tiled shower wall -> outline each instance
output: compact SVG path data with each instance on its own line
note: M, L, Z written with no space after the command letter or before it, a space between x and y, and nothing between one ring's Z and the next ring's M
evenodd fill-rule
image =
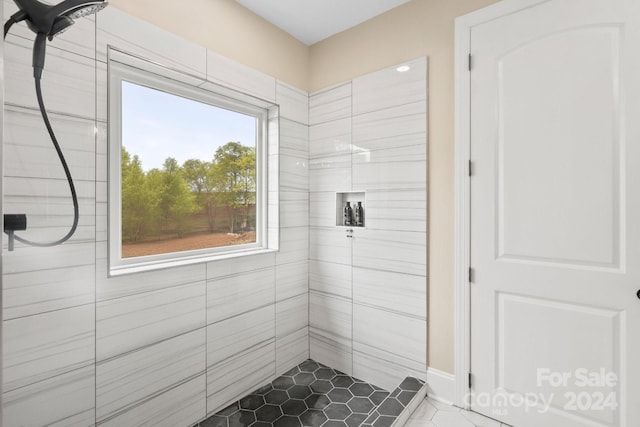
M310 262L309 266L310 306L310 352L313 359L390 390L396 387L406 375L426 379L426 280L427 240L426 236L427 118L427 59L421 58L408 63L410 71L398 72L395 66L310 95ZM336 192L366 192L365 229L354 228L353 238L347 238L346 227L336 227Z
M5 252L3 281L4 351L4 425L189 425L280 374L310 356L339 370L392 390L406 374L424 378L426 362L426 59L413 61L410 73L398 74L393 67L311 95L305 93L111 8L91 18L79 20L70 30L49 45L43 83L45 101L74 176L80 198L80 227L70 242L54 248L38 249L18 245L15 252ZM223 84L280 104L280 151L272 156L280 163L280 251L276 253L107 279L107 159L106 48L108 44L209 81ZM17 24L5 44L5 213L29 213L29 237L40 242L63 236L72 220L67 185L37 110L31 70L32 33ZM356 231L353 241L346 238L345 229L335 226L335 191L366 191L367 227ZM4 0L5 17L15 12L15 5Z
M49 45L43 80L44 98L76 182L80 203L80 223L74 238L62 246L41 249L17 245L15 252L5 252L3 281L4 293L4 425L124 426L144 424L173 426L194 423L254 388L264 384L308 357L308 94L170 34L110 7L93 17L82 19ZM108 44L209 81L220 83L280 104L280 152L272 155L280 164L281 252L107 279L107 152L106 49ZM45 242L65 234L71 220L71 204L67 185L37 109L31 69L32 34L22 25L15 25L5 44L6 75L5 174L5 213L28 213L30 230L24 236ZM14 3L4 1L5 18L16 12Z

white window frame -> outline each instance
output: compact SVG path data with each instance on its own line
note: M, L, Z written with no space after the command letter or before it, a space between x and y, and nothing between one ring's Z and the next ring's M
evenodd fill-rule
M110 48L108 62L108 150L109 154L108 181L108 220L109 272L110 276L146 271L277 251L278 247L278 220L277 203L272 200L278 198L277 177L277 162L269 162L270 155L278 145L278 106L232 89L214 84L201 79ZM122 81L158 90L174 95L255 117L257 121L256 132L256 242L252 243L127 258L122 258L122 213L121 184L122 114Z

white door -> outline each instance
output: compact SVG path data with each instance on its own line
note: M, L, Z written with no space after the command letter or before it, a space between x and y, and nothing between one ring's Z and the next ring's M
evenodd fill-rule
M640 299L636 294L640 288L640 0L548 0L471 28L471 157L474 165L471 181L471 265L474 273L471 285L471 353L472 385L469 399L472 409L518 427L640 426Z

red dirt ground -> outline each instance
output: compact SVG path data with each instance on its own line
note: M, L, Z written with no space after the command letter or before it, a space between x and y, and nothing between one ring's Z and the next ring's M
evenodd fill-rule
M211 233L188 236L188 237L127 244L123 244L122 249L122 256L125 258L159 254L163 253L176 252L224 246L236 244L255 242L255 232L249 232L247 233L237 234Z

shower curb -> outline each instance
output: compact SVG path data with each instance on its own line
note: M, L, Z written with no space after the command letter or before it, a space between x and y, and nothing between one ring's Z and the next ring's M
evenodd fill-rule
M391 427L402 427L408 421L411 416L426 397L427 395L427 383L425 382L421 388L406 406L402 413L398 417L394 422Z
M413 377L406 377L398 387L377 407L372 412L362 425L361 427L402 427L408 420L411 415L425 398L427 394L427 383L421 380Z

